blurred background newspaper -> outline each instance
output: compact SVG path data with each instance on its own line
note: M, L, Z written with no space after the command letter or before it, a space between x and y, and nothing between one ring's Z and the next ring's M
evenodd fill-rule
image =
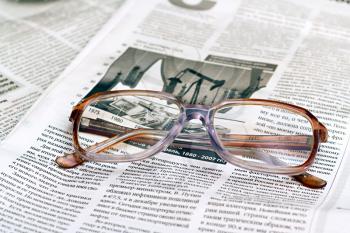
M48 2L38 8L31 3L21 6L35 9L34 14L26 15L28 11L24 10L22 17L13 17L1 7L0 19L9 23L0 24L0 30L10 31L0 35L0 65L1 99L0 104L4 128L8 133L34 101L64 69L114 10L119 9L108 23L109 27L95 37L94 41L53 84L0 146L1 161L0 166L0 229L4 232L247 232L348 232L350 212L350 155L348 146L350 137L350 84L349 79L350 27L349 4L334 1L270 0L233 1L229 0L205 0L193 2L170 0L129 1L120 8L121 1L56 1ZM87 163L75 169L63 170L54 163L55 157L72 150L71 135L71 123L67 120L72 106L95 92L128 88L166 91L180 97L187 103L213 104L226 98L255 98L276 99L306 107L329 128L329 141L321 146L315 163L308 171L328 181L326 188L316 190L305 188L290 177L260 173L242 169L218 160L198 159L197 154L172 152L161 153L145 161L121 164ZM3 5L12 9L18 3L2 0ZM63 15L53 14L57 7ZM44 41L38 46L36 40ZM19 31L17 35L11 27ZM44 51L52 51L49 55Z
M25 113L51 83L60 75L95 34L120 7L125 2L121 0L106 0L102 1L80 0L45 1L22 1L0 0L0 7L0 120L0 141L4 139Z

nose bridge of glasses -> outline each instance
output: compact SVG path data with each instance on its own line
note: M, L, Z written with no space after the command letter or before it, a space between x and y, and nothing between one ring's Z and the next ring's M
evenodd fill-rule
M196 120L200 120L204 125L209 111L209 107L202 105L187 105L188 106L185 106L186 119L187 121Z

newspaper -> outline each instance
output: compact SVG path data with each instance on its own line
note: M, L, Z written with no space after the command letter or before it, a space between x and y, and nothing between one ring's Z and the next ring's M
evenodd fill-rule
M47 1L12 1L0 0L0 7L0 101L0 142L4 139L31 106L48 86L59 76L85 46L90 39L122 4L124 0L109 0L102 3L97 1L81 0Z
M122 25L118 23L67 75L56 81L53 88L47 92L8 138L0 146L1 162L0 191L0 229L5 232L234 232L348 232L350 211L350 183L348 173L350 166L349 136L350 118L349 82L347 76L350 66L348 58L350 49L349 5L328 1L279 1L275 0L239 1L201 1L194 4L173 0L166 1L150 0L146 2L133 1L134 6ZM134 89L163 90L183 97L188 102L210 104L226 98L254 98L277 99L302 106L314 113L329 129L329 141L321 146L314 164L308 171L328 181L327 187L319 190L305 188L290 177L260 173L242 169L218 160L212 162L213 154L209 153L202 157L199 151L166 151L144 161L117 164L88 162L74 169L63 170L54 163L55 157L72 150L71 136L71 124L68 120L72 106L95 92L129 88ZM189 88L164 77L171 77L175 74L185 74L183 66L196 71L200 71L209 78L197 88ZM197 85L198 75L183 76L187 83ZM224 79L225 85L220 85L218 92L213 86ZM223 74L215 72L219 67Z

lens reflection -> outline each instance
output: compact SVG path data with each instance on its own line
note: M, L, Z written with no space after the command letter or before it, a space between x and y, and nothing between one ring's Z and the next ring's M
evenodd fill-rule
M216 111L214 118L214 128L225 128L226 132L217 132L219 138L224 149L232 155L231 159L238 159L247 164L263 167L289 167L301 165L308 159L313 146L312 124L306 118L299 114L290 110L268 106L248 105L232 105L226 106Z

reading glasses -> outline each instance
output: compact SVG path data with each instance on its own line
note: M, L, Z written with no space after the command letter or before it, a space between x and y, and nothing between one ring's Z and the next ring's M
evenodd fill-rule
M306 172L313 162L321 142L326 142L328 136L326 127L318 121L316 117L304 108L278 101L258 99L230 99L211 106L187 104L170 94L162 92L141 90L121 90L115 91L101 92L84 99L74 107L70 119L73 123L73 138L74 152L57 158L56 163L63 168L71 168L81 164L85 161L110 162L131 162L145 159L169 148L179 150L183 148L204 151L212 150L224 161L243 168L262 172L288 175L292 176L303 185L312 188L321 188L327 185L325 181Z

